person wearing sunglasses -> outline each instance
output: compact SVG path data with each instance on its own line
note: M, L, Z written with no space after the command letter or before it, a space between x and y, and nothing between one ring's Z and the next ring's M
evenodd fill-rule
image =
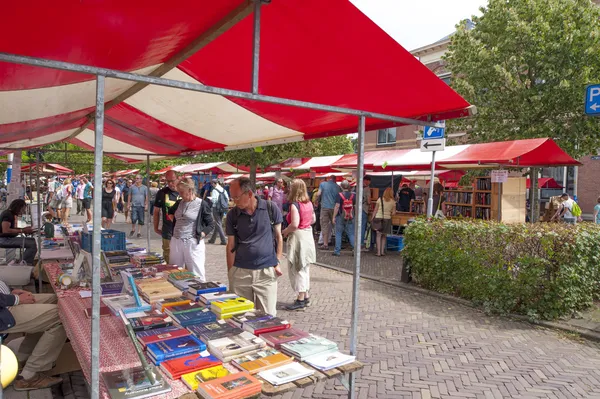
M103 188L101 205L102 223L102 227L106 229L110 229L114 216L117 202L117 198L114 181L112 179L108 179L105 183Z

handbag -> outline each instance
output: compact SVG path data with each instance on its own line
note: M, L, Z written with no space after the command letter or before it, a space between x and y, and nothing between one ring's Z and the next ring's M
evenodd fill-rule
M374 218L371 223L372 230L377 231L381 231L383 228L383 223L384 219L380 218ZM382 216L384 213L383 201L380 197Z

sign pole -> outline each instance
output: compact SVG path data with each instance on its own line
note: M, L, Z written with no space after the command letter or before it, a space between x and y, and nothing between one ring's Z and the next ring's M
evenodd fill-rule
M429 195L427 209L427 218L431 218L433 215L433 190L434 186L435 164L435 159L436 151L432 151L431 173L430 182Z

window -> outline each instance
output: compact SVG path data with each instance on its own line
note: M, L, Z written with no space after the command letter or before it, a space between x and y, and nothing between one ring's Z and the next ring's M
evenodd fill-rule
M396 128L391 128L387 129L382 129L378 130L378 135L377 144L380 145L386 145L395 144L396 142Z

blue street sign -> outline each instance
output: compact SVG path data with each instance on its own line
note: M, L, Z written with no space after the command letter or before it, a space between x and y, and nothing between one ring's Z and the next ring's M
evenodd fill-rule
M593 85L588 85L586 88L585 111L586 115L600 116L600 84L595 84Z
M435 127L425 126L424 130L423 139L424 140L435 139L439 139L444 138L445 134L445 128L441 127Z

